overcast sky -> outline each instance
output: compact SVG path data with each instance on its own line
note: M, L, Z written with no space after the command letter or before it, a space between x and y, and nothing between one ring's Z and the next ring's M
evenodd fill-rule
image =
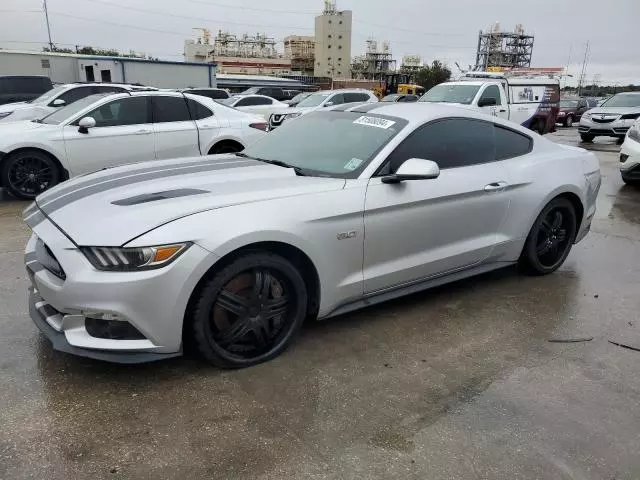
M385 1L381 0L338 0L338 9L353 11L352 55L362 54L367 37L373 37L379 41L388 40L398 64L403 55L421 55L426 62L441 58L455 70L454 61L464 66L474 63L478 31L488 29L497 21L503 29L513 30L517 23L523 24L527 32L535 35L532 67L565 67L569 61L569 74L579 75L587 41L591 44L586 78L590 82L595 78L605 84L640 84L640 42L637 30L640 26L640 0L612 0L608 2L591 0L444 0L429 2L422 0ZM236 34L263 32L280 40L290 34L313 35L314 18L323 8L323 0L134 0L48 0L53 43L61 47L71 47L76 44L143 52L167 60L181 60L184 39L196 37L193 27L206 27L215 32L222 28ZM0 48L39 50L48 39L41 0L0 0Z

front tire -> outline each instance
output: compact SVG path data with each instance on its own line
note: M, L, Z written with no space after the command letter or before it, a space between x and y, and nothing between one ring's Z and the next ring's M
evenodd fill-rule
M1 173L2 179L2 185L15 197L22 199L33 199L38 195L59 183L61 178L60 171L57 164L51 156L43 152L35 150L25 150L8 155L3 163Z
M573 118L572 116L568 116L565 121L565 127L570 128L573 126Z
M580 133L580 137L583 143L592 143L595 137L594 135Z
M532 226L519 261L520 265L525 272L534 275L544 275L552 273L564 263L574 243L577 231L577 217L572 203L565 198L555 198L542 211Z
M275 254L264 252L253 252L236 259L208 279L195 294L190 321L192 340L199 353L212 364L224 368L242 368L267 361L277 356L286 349L304 321L307 309L307 292L303 276L288 260Z

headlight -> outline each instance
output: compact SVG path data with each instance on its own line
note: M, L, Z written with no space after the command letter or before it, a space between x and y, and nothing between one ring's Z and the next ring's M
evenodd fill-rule
M12 114L14 112L0 112L0 119L4 118Z
M640 142L640 121L636 121L633 126L629 129L628 133L628 137L638 142Z
M582 116L582 118L589 119L591 118L592 114L590 113L584 113Z
M296 118L302 115L302 112L296 112L288 114L285 116L289 119L292 118Z
M161 246L125 248L121 247L81 247L81 251L93 266L98 270L123 272L156 269L167 265L179 257L191 244L189 243L181 243Z

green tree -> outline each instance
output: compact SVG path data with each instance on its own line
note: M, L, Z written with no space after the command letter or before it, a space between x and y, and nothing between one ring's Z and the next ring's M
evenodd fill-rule
M430 66L426 65L418 71L415 77L416 83L422 86L427 90L431 89L434 86L447 81L451 78L451 71L444 63L438 60L434 60Z

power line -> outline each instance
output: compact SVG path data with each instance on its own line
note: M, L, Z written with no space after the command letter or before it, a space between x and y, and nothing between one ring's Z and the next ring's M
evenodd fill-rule
M272 28L297 28L301 30L310 31L310 28L302 28L285 25L249 24L245 22L221 21L218 19L210 19L199 16L190 16L177 14L161 11L125 5L117 4L100 0L82 0L84 1L123 9L127 10L159 15L192 20L200 22L204 21L212 23L224 23L261 28L265 27ZM190 3L207 3L205 2L196 2L196 0L190 0ZM259 11L259 8L254 10ZM206 4L211 6L212 4Z

